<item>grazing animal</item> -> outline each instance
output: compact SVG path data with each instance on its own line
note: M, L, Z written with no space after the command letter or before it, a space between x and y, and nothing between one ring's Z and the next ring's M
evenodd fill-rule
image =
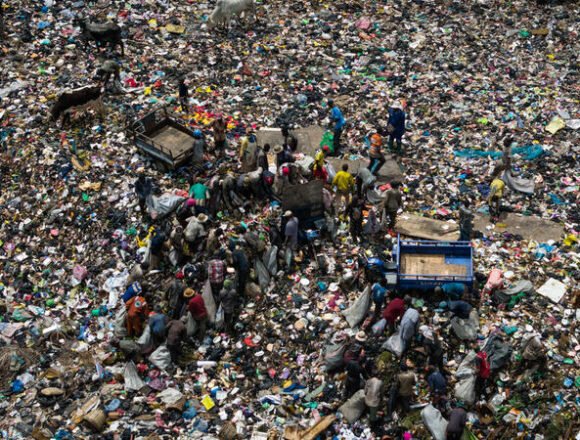
M57 122L62 115L63 117L63 126L66 121L70 121L70 113L73 109L80 111L90 108L94 108L99 113L102 118L105 112L104 105L102 101L102 97L104 93L104 89L99 86L86 86L80 88L62 92L57 98L50 111L52 121Z
M99 23L91 22L87 19L78 19L74 22L80 27L82 36L88 49L90 39L93 40L98 44L104 45L108 43L114 48L119 45L121 49L121 54L124 55L124 45L122 39L122 31L120 26L112 22L107 22Z
M208 21L210 27L222 27L227 29L232 18L240 16L243 14L245 19L247 14L252 13L256 21L256 9L254 0L218 0L216 5L210 16Z

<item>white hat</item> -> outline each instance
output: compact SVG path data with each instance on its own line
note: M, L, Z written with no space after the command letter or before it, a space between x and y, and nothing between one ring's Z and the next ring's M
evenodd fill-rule
M334 282L329 285L329 291L331 292L335 292L339 290L339 284L335 282Z
M391 108L396 109L401 109L401 110L403 109L402 105L400 101L396 100L391 106Z
M284 213L284 217L291 217L293 215L292 212L293 211L288 210Z
M359 331L355 336L355 340L356 340L360 342L366 342L367 338L367 336L364 331Z

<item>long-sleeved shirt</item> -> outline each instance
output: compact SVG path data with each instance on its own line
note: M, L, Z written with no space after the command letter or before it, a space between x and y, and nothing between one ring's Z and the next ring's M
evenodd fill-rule
M188 309L192 316L196 320L200 320L206 318L208 315L206 307L203 299L201 295L195 295L189 302Z
M450 414L449 422L446 429L446 434L461 434L463 431L466 424L467 419L467 415L465 409L461 408L454 408Z
M237 304L237 294L236 290L232 288L225 288L220 291L220 295L219 295L222 306L225 313L233 313Z
M299 223L297 217L291 217L286 224L285 229L285 237L287 237L289 246L293 249L297 248L298 240L298 227Z
M405 130L405 114L403 110L399 109L389 109L389 117L388 124L392 126L393 128L391 135L395 137L400 137L404 134Z
M166 331L166 325L168 320L166 316L160 313L156 313L156 314L150 317L148 322L152 333L156 335L165 335Z
M393 324L400 317L404 315L405 309L405 304L403 299L399 298L396 298L390 301L383 313L383 317L387 320L388 323Z
M331 111L330 118L335 124L334 127L335 130L341 130L344 126L346 122L346 121L340 109L336 106L334 106Z
M447 383L445 378L440 371L435 371L429 375L427 381L432 391L432 392L440 394L445 394L447 385Z
M386 193L386 197L383 203L384 210L388 212L396 212L402 205L402 196L400 192L396 189L389 189Z
M466 302L461 300L455 301L449 301L448 305L450 311L459 317L463 319L468 319L470 313L473 308L470 304Z
M219 259L214 259L209 261L207 270L209 279L211 283L218 284L223 282L225 278L226 266L223 260Z
M413 388L415 384L416 380L415 374L411 371L405 371L407 372L402 372L398 374L397 379L397 386L399 395L406 397L412 396L413 392Z
M177 319L179 320L174 320L170 321L167 325L167 345L176 345L186 337L187 331L185 324L181 320Z
M346 171L340 170L335 176L332 182L332 185L337 187L338 190L342 192L350 192L354 186L355 181L352 175Z

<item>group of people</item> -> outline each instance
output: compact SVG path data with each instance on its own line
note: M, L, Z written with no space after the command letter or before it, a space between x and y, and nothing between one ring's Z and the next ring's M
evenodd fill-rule
M328 156L341 153L341 137L346 121L340 109L330 100L329 105L333 131L333 145L324 145L316 152L310 170L304 170L295 162L299 147L297 138L284 126L281 131L283 141L273 148L268 144L258 146L254 131L250 128L238 141L239 175L227 171L214 175L189 177L190 185L185 198L169 216L157 217L149 206L149 199L155 191L154 182L142 175L136 180L135 189L143 216L152 226L137 237L147 249L145 261L132 272L123 298L127 310L126 325L129 336L140 338L148 325L151 337L145 350L152 350L165 342L174 363L179 363L183 344L202 343L210 327L231 334L235 333L238 312L248 298L258 298L265 293L257 285L261 282L250 274L255 261L266 261L273 255L269 253L274 247L274 260L278 260L287 273L295 272L306 242L299 217L290 210L280 211L280 195L286 185L294 185L316 179L323 180L323 197L328 239L334 240L329 224L336 220L348 223L348 232L355 243L392 234L404 200L400 182L390 182L383 192L376 187L377 173L385 162L382 134L389 135L389 148L401 153L401 139L404 133L405 115L400 105L392 105L387 128L375 131L370 137L369 165L353 175L347 162L333 175ZM379 429L396 414L402 418L410 409L419 375L423 375L431 394L432 404L448 417L447 439L460 439L466 423L466 412L463 403L449 398L448 383L449 379L441 337L412 303L411 297L389 292L383 280L373 283L369 277L374 309L346 350L339 371L344 371L344 398L349 399L362 389L373 429ZM400 357L392 383L387 384L367 354L369 330L382 322L385 337L397 333L400 337ZM224 153L227 146L227 125L220 116L213 123L213 149L200 131L195 132L198 153L194 154L194 163L215 159L229 160ZM451 315L468 320L473 307L465 285L443 285L433 293L447 297L445 306ZM166 295L161 304L142 282L147 271L174 267L181 268L166 284ZM226 213L233 218L240 212L257 212L269 207L267 225L241 223L231 234L219 226L219 214ZM471 240L473 216L468 201L463 201L459 210L460 240ZM477 350L477 390L482 393L491 371L484 351ZM494 180L490 200L501 197L502 186ZM187 90L182 82L179 93L183 108L187 111ZM425 357L421 365L411 361L419 350ZM219 318L209 319L217 307L220 311ZM373 192L380 195L378 200L369 196ZM148 303L156 303L152 312Z

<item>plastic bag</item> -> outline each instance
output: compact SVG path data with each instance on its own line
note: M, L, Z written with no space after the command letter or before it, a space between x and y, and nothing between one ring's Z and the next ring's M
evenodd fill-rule
M156 212L159 219L169 214L175 210L186 198L172 194L164 194L158 197L151 195L147 197L146 202L149 214Z
M255 269L258 277L258 281L262 292L266 291L270 282L270 274L263 262L257 258L255 260Z
M188 311L188 317L186 325L186 329L187 335L188 338L192 337L195 333L197 328L197 324L190 313Z
M448 423L441 414L442 413L430 404L421 411L421 415L423 422L433 437L434 440L446 440L446 430Z
M511 357L513 349L508 343L503 342L499 336L494 335L489 337L485 343L482 350L486 352L488 356L489 361L491 370L497 370L501 368L506 365L509 361Z
M372 327L372 331L373 335L377 336L382 334L384 331L386 327L387 322L386 319L382 318L382 319L375 323Z
M120 338L124 338L127 334L126 322L127 312L126 308L123 304L123 306L119 308L115 317L114 326L114 333L115 337Z
M515 177L509 171L505 171L503 175L502 180L504 180L507 186L512 190L531 195L534 193L535 183L533 179L526 179Z
M142 334L137 340L136 342L142 347L146 347L150 345L151 343L151 329L149 325L146 325L144 330Z
M476 340L479 327L479 320L477 310L473 309L470 313L469 318L465 320L455 316L451 319L451 325L455 333L459 339L464 340Z
M326 171L328 176L328 182L332 182L332 181L336 175L336 171L332 164L328 163L325 166Z
M159 369L165 372L171 365L171 356L167 346L164 344L158 347L149 357L149 361Z
M327 371L335 370L343 366L344 362L344 354L347 348L346 339L344 335L340 333L336 333L332 338L329 345L327 345L324 351L324 358Z
M223 328L225 321L225 316L223 308L221 303L220 302L216 315L215 324L215 328L219 330Z
M387 350L399 357L401 356L403 349L403 340L398 329L393 335L391 335L383 345L382 348Z
M145 384L141 379L138 374L135 364L131 361L126 364L123 372L124 382L124 386L125 390L132 391L137 391L141 389Z
M278 247L276 246L271 246L266 252L263 258L263 262L270 274L273 276L277 273L278 269L277 265L277 261Z
M367 313L370 305L370 288L368 285L363 292L354 302L350 307L342 312L343 315L351 328L352 328L359 324L363 320Z
M204 299L204 304L208 314L208 319L210 323L214 323L216 318L216 306L214 298L212 293L210 281L207 280L203 288L202 295L203 301Z
M469 377L475 374L475 361L477 356L474 351L470 351L464 358L461 362L455 374L455 378L461 379Z
M476 376L474 375L467 378L460 380L455 386L455 398L460 401L464 402L469 405L471 405L475 402L476 396L475 385L476 387Z
M343 404L338 410L344 417L349 423L353 423L359 419L363 413L366 407L365 400L365 391L362 389L355 393L352 397Z

